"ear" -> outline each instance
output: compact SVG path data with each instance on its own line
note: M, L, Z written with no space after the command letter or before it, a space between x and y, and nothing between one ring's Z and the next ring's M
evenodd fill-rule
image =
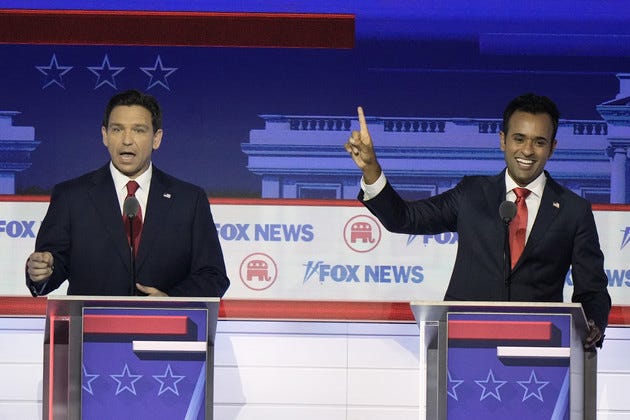
M107 130L103 125L101 128L102 140L103 144L107 147L108 147L107 134Z
M502 131L499 132L500 142L500 147L502 151L505 151L506 147L505 140L506 142L505 133Z
M554 138L551 144L549 156L550 157L552 156L556 148L557 144L557 140L555 139Z
M162 139L163 133L162 129L159 129L154 133L153 138L152 146L153 150L157 150L160 147Z

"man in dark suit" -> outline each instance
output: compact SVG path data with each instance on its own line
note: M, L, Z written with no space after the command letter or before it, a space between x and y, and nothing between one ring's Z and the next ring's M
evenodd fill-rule
M589 323L589 332L584 347L601 346L611 304L598 236L590 203L554 181L543 168L555 150L559 115L556 105L546 97L528 94L514 98L504 111L500 143L507 166L500 174L492 176L467 176L453 189L425 200L404 201L387 181L377 160L362 108L358 109L360 131L353 131L345 147L363 173L359 200L392 232L411 234L432 234L449 231L458 233L458 252L444 300L562 302L566 274L571 267L574 287L572 300L582 304ZM527 190L524 201L528 210L524 217L522 228L524 250L520 256L512 254L511 265L505 251L506 226L498 212L503 201L515 201L522 188Z
M154 97L133 90L114 95L107 104L101 130L103 142L110 154L111 162L97 170L55 186L47 213L38 232L35 252L28 257L26 283L33 296L46 294L60 286L65 280L69 280L68 295L111 295L194 296L222 297L229 285L222 252L206 195L201 188L177 179L157 169L151 162L152 151L159 148L163 136L161 109ZM134 196L138 205L127 207L127 196ZM126 184L136 182L132 192Z

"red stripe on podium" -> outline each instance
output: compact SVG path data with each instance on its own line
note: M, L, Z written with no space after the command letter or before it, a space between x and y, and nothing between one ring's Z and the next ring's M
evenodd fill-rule
M355 36L355 17L350 14L251 13L174 12L125 11L0 9L0 43L23 44L113 45L124 45L230 47L283 47L306 48L353 48Z
M448 339L455 339L480 340L533 340L546 341L551 339L552 322L529 322L507 321L451 320L448 323Z
M83 329L84 333L103 334L149 334L172 335L183 335L187 333L187 325L188 317L184 316L167 316L161 315L157 316L141 315L143 316L120 315L108 315L88 314L83 316Z

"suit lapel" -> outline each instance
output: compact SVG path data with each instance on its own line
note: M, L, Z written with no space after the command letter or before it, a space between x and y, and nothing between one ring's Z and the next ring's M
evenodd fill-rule
M88 192L89 197L95 208L96 213L99 215L102 225L111 239L112 243L121 257L127 269L131 269L130 253L119 204L114 185L108 165L107 165L94 172Z
M159 238L161 227L165 225L167 221L169 210L175 198L170 184L163 173L154 166L151 181L150 189L147 202L146 217L143 221L142 235L138 252L136 263L138 269L141 269L142 265L150 253L153 246Z
M550 226L558 214L562 206L562 187L554 181L547 173L547 179L536 218L522 255L517 264L516 269L523 259L528 256L537 245L544 237Z

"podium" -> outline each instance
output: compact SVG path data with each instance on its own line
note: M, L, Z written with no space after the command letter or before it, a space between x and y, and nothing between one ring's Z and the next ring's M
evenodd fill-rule
M420 338L420 389L427 392L420 396L421 418L445 420L470 419L529 419L533 418L564 419L596 419L596 378L597 366L596 351L585 351L582 344L588 330L586 318L580 304L566 303L480 302L447 302L410 302L411 308L419 328Z
M176 418L196 420L213 419L213 389L214 343L220 298L126 297L48 296L44 341L43 420L114 419L166 419Z

